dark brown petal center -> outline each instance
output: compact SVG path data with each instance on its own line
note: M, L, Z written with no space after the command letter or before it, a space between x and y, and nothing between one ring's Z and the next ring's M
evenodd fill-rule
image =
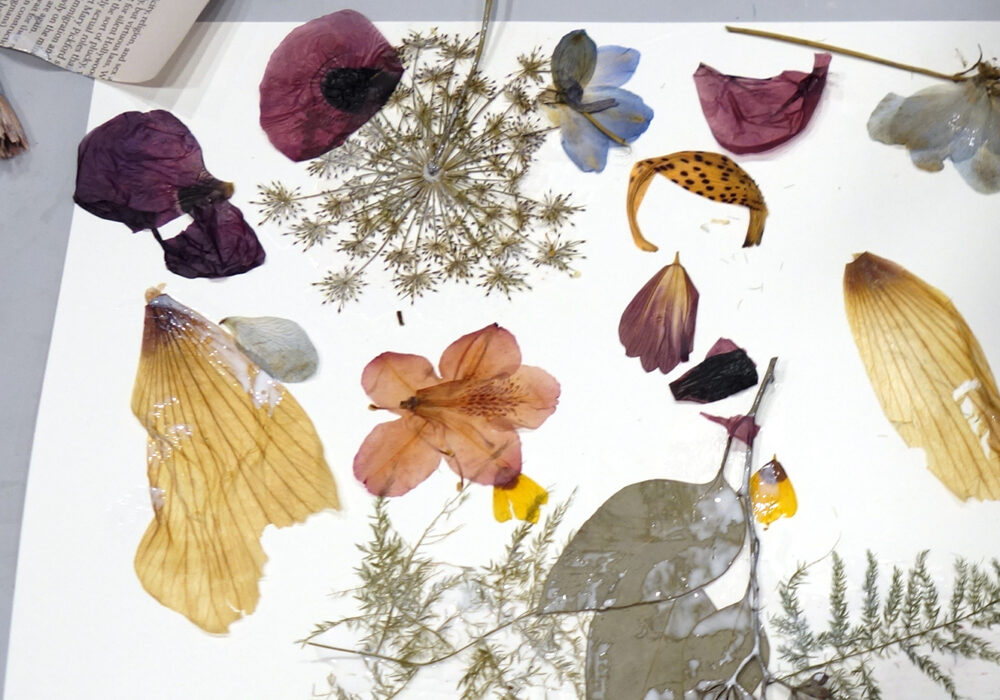
M320 87L322 95L329 104L337 109L351 113L355 113L361 110L369 100L369 92L373 89L378 90L381 82L376 78L381 72L375 68L335 68L330 70L325 74Z

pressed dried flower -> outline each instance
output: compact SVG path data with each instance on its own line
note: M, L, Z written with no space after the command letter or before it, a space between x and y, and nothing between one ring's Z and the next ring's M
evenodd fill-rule
M318 366L318 354L315 347L302 327L292 320L276 317L255 317L229 316L219 323L233 334L237 347L254 362L274 378L284 382L301 382L314 375Z
M797 499L794 488L785 470L777 458L773 457L771 461L766 464L751 476L749 483L749 491L755 518L766 527L781 517L793 517L797 511Z
M166 265L172 272L185 277L223 277L243 273L260 265L266 256L252 228L245 222L239 209L227 201L233 192L232 184L218 180L206 170L198 142L184 124L168 111L155 110L145 113L132 111L120 114L89 132L80 143L74 201L87 211L102 218L126 224L134 232L149 228L163 249ZM195 221L178 236L164 241L157 228L186 213Z
M752 415L742 415L727 417L722 417L709 414L702 412L701 415L711 421L717 423L726 427L728 434L732 437L739 440L748 445L752 445L753 441L760 429Z
M704 64L700 64L693 76L703 111L714 136L721 146L735 153L758 153L775 147L791 139L805 128L813 115L825 85L831 55L827 53L815 54L813 72L785 71L772 78L760 79L726 75Z
M923 170L941 171L944 159L950 159L965 181L976 191L987 194L1000 192L1000 102L997 97L1000 86L1000 69L988 63L980 63L978 74L970 80L929 87L906 98L889 92L877 106L868 121L868 131L872 139L889 144L900 144L907 147L914 165Z
M493 510L495 519L500 522L506 522L513 517L523 521L534 523L538 522L542 505L548 502L548 494L546 490L522 473L507 484L493 486Z
M958 498L1000 499L1000 396L992 373L977 339L949 299L941 292L892 261L865 252L846 266L844 277L845 306L850 327L869 378L884 412L908 446L924 448L928 467Z
M556 408L560 390L558 382L542 369L521 365L521 354L513 334L494 324L456 340L442 353L439 378L430 362L421 356L386 352L368 363L362 375L362 385L375 407L400 415L399 419L376 426L366 438L354 459L354 474L371 493L381 496L400 496L424 480L438 467L442 456L461 479L492 486L510 486L521 472L521 447L517 428L538 428Z
M643 237L637 221L637 211L655 174L659 173L674 183L689 191L714 201L745 206L750 210L749 224L743 247L760 245L768 212L761 193L756 183L743 169L725 155L698 151L683 151L660 157L643 160L634 164L630 175L626 202L627 214L633 239L640 250L655 251L659 249Z
M619 324L619 336L628 357L639 357L646 373L658 369L665 375L680 363L688 360L693 344L699 295L681 263L677 252L673 263L664 267L647 282L625 309Z
M11 158L28 149L28 143L21 124L13 108L2 93L0 93L0 159L6 159Z
M311 513L338 506L335 483L323 455L323 447L307 415L287 390L243 355L220 327L154 288L148 291L142 349L132 400L132 411L148 433L147 465L154 517L142 539L135 558L135 569L144 588L155 598L209 632L225 633L232 622L254 611L259 597L258 583L266 556L258 540L267 524L281 527L304 521Z
M701 403L707 403L719 400L756 385L758 380L755 364L749 357L744 349L738 347L731 340L720 338L708 352L704 361L670 383L670 388L675 400L683 400Z
M260 124L275 147L292 160L301 161L316 157L343 143L349 135L366 123L389 99L402 75L403 68L395 50L367 18L354 10L342 10L312 20L290 32L271 55L260 85Z
M560 129L563 149L578 168L585 172L601 172L605 167L610 146L626 146L646 131L654 112L636 95L620 87L632 77L640 58L638 50L616 46L597 46L584 30L575 30L563 36L553 52L551 64L554 89L541 100L550 118Z

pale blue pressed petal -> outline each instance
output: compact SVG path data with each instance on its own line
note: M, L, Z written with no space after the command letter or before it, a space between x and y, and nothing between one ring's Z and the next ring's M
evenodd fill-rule
M609 45L598 48L594 73L588 81L588 85L618 87L627 82L632 76L639 62L640 54L637 50L619 46Z
M972 188L978 192L985 194L992 194L1000 192L1000 157L985 148L980 148L973 157L966 160L954 162L955 168Z
M653 110L647 106L639 96L623 89L612 87L596 87L585 89L583 96L584 104L610 98L616 100L617 106L589 115L605 129L627 143L632 142L646 131L653 116ZM596 131L596 127L589 125Z
M576 166L583 172L601 172L605 168L610 140L603 134L581 114L568 107L561 107L561 142L564 150Z

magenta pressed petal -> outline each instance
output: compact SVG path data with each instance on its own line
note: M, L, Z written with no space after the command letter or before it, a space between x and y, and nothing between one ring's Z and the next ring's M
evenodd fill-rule
M759 79L725 75L702 63L693 75L703 111L715 138L722 146L735 153L754 153L767 150L787 141L804 129L815 110L824 87L831 58L830 54L815 54L813 72L785 71L773 78Z
M99 217L124 223L134 231L161 226L199 205L229 197L231 187L206 172L199 143L184 124L168 111L157 110L146 113L126 111L92 130L81 142L78 151L78 166L74 202Z
M706 359L715 355L741 350L741 348L730 339L720 337L713 345L706 354Z
M761 428L755 422L752 416L744 415L740 415L728 417L715 416L707 413L701 412L702 416L711 421L717 423L726 427L728 434L732 437L741 441L750 446Z
M260 85L260 124L275 147L292 160L299 161L316 157L343 143L346 138L371 118L387 101L404 71L395 50L367 18L354 10L342 10L310 21L289 33L272 54Z
M262 264L265 258L265 252L251 227L246 223L240 210L227 201L199 207L192 212L194 222L180 234L162 242L165 261L168 269L178 275L190 278L214 278L231 276L246 272Z

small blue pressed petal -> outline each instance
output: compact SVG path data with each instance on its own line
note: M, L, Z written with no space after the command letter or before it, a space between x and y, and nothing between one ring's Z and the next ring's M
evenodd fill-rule
M634 49L618 46L610 45L597 48L597 60L593 75L589 78L588 85L595 86L602 86L619 87L628 81L634 73L638 65L640 57L640 52Z
M639 96L623 89L612 87L595 87L584 90L584 102L592 102L610 98L616 101L615 107L590 115L606 129L626 142L631 142L646 131L653 116L653 110L647 106ZM597 131L596 127L590 125L593 130Z
M561 138L562 145L565 152L579 169L584 172L602 172L606 165L608 148L611 141L582 115L568 108L560 108Z

